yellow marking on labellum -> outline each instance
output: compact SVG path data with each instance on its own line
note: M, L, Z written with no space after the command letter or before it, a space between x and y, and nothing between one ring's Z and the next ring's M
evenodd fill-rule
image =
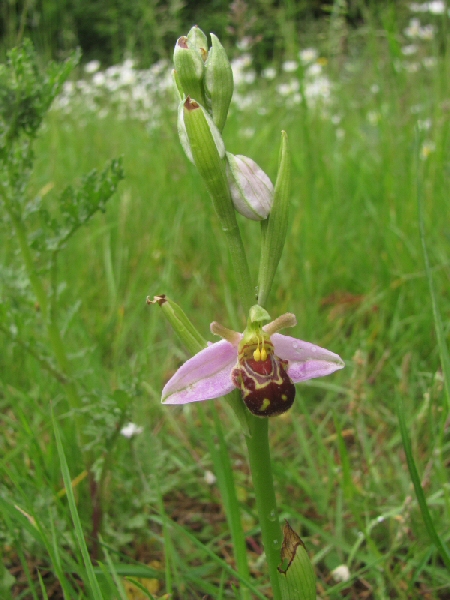
M288 396L286 394L282 394L281 397L282 400L284 401L288 400Z
M263 411L267 410L269 408L270 404L270 399L265 398L262 403L260 410Z

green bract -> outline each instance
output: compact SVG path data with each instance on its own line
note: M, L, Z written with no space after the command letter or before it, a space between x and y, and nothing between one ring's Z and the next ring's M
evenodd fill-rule
M267 299L276 270L278 266L285 243L288 225L289 198L290 188L290 158L287 140L287 135L283 130L280 154L279 168L276 181L272 208L269 216L267 220L267 225L261 248L261 256L258 283L258 303L262 305L266 304Z
M225 153L225 147L216 127L205 111L198 103L187 98L183 106L183 120L193 160L213 200L214 206L223 227L232 228L236 226L236 219L226 176L224 159Z
M179 338L189 351L193 354L197 353L207 345L206 342L194 326L180 306L167 297L164 293L155 297L151 300L147 297L147 304L157 304L161 307L166 318Z
M210 102L213 119L220 132L222 131L226 121L234 87L233 75L230 63L223 47L217 37L211 33L212 46L209 53L206 65L205 85L207 96Z
M283 600L316 600L316 579L313 566L310 560L304 544L302 540L286 521L283 530L283 542L281 552L282 564L278 567L281 595Z

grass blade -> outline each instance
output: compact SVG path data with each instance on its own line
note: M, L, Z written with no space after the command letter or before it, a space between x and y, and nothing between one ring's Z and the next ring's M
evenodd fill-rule
M95 600L103 600L103 598L87 548L80 520L78 514L72 487L72 479L68 467L64 451L61 437L58 425L52 410L52 420L63 479L73 523L76 537L82 556L87 576L92 593Z
M417 193L418 215L419 227L422 250L431 299L436 333L438 344L439 352L444 379L446 392L447 408L450 411L450 357L447 345L440 311L438 305L432 270L430 264L425 235L425 228L423 214L422 189L421 170L418 165L420 159L416 158L417 182ZM419 154L417 150L416 156ZM416 142L418 148L418 143Z
M436 547L446 567L450 571L450 552L437 533L433 520L428 508L425 495L419 476L412 452L411 443L408 434L402 399L397 401L397 412L402 442L406 457L409 471L423 520L430 538Z

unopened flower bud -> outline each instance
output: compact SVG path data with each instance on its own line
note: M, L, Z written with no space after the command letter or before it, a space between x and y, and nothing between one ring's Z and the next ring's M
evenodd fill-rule
M192 101L188 98L185 102L181 102L179 106L177 124L180 141L188 159L193 163L195 163L192 153L191 144L186 128L185 119L185 111L187 106L194 106L203 113L205 122L209 129L210 134L215 144L218 153L221 159L225 157L225 147L221 136L218 130L209 114L202 106L197 103ZM193 132L196 139L200 133L200 131ZM199 120L203 125L203 119Z
M187 36L188 42L189 47L197 49L205 63L208 56L208 45L207 38L203 31L196 25L192 27Z
M234 87L233 75L230 63L223 47L217 37L211 33L212 46L210 50L206 64L205 86L208 99L210 103L213 119L220 132L222 131L226 121Z
M195 99L204 106L205 98L203 88L203 82L205 71L205 64L199 50L195 47L191 47L188 38L182 35L177 41L174 51L174 64L178 79L181 84L185 95Z
M273 185L266 173L251 159L244 156L227 153L228 166L227 171L227 175L233 202L235 207L238 212L247 218L258 221L267 218L271 210L273 201Z
M228 231L236 227L236 219L226 174L225 162L225 146L218 130L211 118L204 108L196 102L188 97L183 105L183 119L192 156L195 164L209 192L219 219L224 230Z

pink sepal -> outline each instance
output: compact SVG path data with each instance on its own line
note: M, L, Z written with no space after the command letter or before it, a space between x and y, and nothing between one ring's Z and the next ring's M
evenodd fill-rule
M237 350L232 344L224 339L209 346L195 355L181 366L165 386L162 392L162 404L183 404L217 398L231 392L234 388L231 378L231 371L237 361Z

